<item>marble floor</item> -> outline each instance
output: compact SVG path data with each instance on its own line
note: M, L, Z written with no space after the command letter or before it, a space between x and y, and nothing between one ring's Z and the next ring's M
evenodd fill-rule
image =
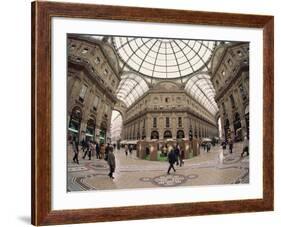
M123 150L115 150L114 152L116 159L116 169L113 180L108 177L109 169L106 161L92 157L92 160L82 159L83 152L80 150L79 159L79 164L73 163L72 159L73 153L70 145L68 149L68 183L67 187L69 191L98 190L120 189L139 188L165 187L178 186L192 186L211 185L234 184L240 184L249 183L249 157L240 157L242 146L241 142L234 144L234 151L231 155L227 152L223 153L223 150L218 146L213 147L209 153L202 150L200 155L191 159L184 160L184 165L181 167L175 165L176 172L171 171L170 175L166 174L169 166L168 162L162 161L157 161L139 160L136 156L134 151L133 154L126 156Z

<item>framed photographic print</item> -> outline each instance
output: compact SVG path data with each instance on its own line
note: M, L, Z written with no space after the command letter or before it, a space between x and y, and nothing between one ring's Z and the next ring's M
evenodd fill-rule
M244 212L273 211L274 192L273 173L273 94L274 18L269 16L114 6L37 1L32 3L32 225L45 225L155 218Z

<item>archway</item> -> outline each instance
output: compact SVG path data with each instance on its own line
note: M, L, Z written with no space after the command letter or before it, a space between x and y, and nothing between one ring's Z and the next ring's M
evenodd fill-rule
M82 116L82 111L80 107L76 106L72 109L72 110L71 114L68 128L69 136L72 137L77 137L75 138L79 139L79 133L81 124Z
M172 138L172 134L170 130L166 130L164 133L164 139L167 139Z
M120 143L122 138L123 120L123 116L121 112L117 110L113 110L112 113L110 126L111 142L115 148L116 146L118 150L119 148L120 150Z
M96 119L93 117L91 118L87 121L86 134L86 140L96 141L95 140L95 135L96 123Z
M185 135L184 136L184 131L182 130L178 130L177 133L177 139L183 139Z
M240 117L239 113L236 112L234 116L234 120L233 123L234 129L235 141L239 141L242 140L242 136L241 123Z
M221 117L218 117L217 123L218 127L219 134L219 138L222 138L222 130Z
M159 135L158 131L152 131L151 134L151 139L159 139Z
M105 144L107 142L106 139L107 133L106 135L107 129L107 125L106 121L102 121L100 128L100 132L99 139L100 144Z

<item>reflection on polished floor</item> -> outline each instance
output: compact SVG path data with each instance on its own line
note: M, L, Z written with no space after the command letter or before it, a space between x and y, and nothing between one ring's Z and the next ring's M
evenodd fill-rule
M73 163L72 158L73 153L70 145L68 149L68 191L95 190L125 189L134 188L170 187L173 186L193 186L210 185L233 184L242 184L249 183L249 157L245 157L241 158L242 143L235 143L232 155L227 151L223 152L220 146L212 147L211 151L208 153L201 148L201 153L199 156L186 160L183 166L181 167L175 165L176 172L171 171L171 175L167 175L168 162L162 161L151 161L138 159L133 151L133 154L126 156L124 150L115 150L116 164L116 169L113 180L108 177L109 169L107 163L103 159L98 160L94 157L90 160L86 159L82 159L82 151L80 152L79 165Z

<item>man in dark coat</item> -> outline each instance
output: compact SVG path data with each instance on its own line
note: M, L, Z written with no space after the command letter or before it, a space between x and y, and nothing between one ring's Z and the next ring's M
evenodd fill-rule
M230 138L229 145L229 152L232 153L233 147L233 142Z
M79 144L77 140L76 141L76 137L73 137L72 144L73 151L74 153L73 162L77 163L78 165L79 163L78 157L79 155Z
M116 165L115 162L115 155L114 155L112 147L110 147L107 160L110 170L109 174L107 175L112 179L114 179L113 174L115 170Z
M167 174L170 174L170 170L173 169L175 173L176 171L174 167L174 163L176 162L176 157L174 149L172 148L168 154L168 160L169 164L170 164L168 169Z
M108 142L107 145L105 149L105 158L104 158L107 162L109 151L110 153L110 145Z
M97 141L96 144L96 158L99 159L100 159L100 147Z

